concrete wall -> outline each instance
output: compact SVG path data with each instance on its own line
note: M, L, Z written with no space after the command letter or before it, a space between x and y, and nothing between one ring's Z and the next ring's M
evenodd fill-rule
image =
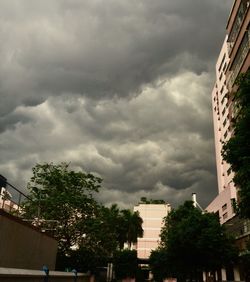
M5 281L14 282L39 282L46 281L46 276L44 272L43 271L31 270L22 269L6 268L1 268L0 266L0 280L1 282ZM72 281L81 282L89 282L90 280L90 276L86 274L80 273L77 274L77 278L76 278L74 273L61 272L51 271L49 274L49 282L74 282Z
M43 265L47 265L49 269L53 270L55 269L55 265L57 250L57 241L53 238L41 232L36 228L24 222L20 219L9 214L0 209L0 267L7 267L29 269L42 269Z

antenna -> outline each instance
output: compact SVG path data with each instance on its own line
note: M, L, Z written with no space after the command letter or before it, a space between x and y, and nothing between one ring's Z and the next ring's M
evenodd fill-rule
M204 210L199 204L197 201L196 193L192 193L192 197L193 205L196 209L198 207L203 213L204 211Z

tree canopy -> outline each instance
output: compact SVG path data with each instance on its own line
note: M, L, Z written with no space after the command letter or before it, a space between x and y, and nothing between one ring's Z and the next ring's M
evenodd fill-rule
M127 210L121 210L114 204L110 207L106 207L96 201L94 195L100 190L102 179L90 173L71 170L69 164L63 163L60 164L46 163L44 164L37 164L33 169L33 175L28 184L29 197L23 205L23 218L32 221L33 225L41 226L45 231L51 233L58 241L60 263L57 265L61 268L70 261L70 262L80 267L83 263L89 270L93 270L96 266L112 256L118 248L122 249L126 241L130 245L138 240L136 238L142 236L143 232L142 227L142 220L138 213Z
M177 209L171 211L164 221L164 225L161 231L161 243L160 248L152 253L150 259L153 271L155 271L156 277L165 278L161 275L178 277L180 280L191 279L197 280L199 275L203 271L214 271L221 266L231 262L236 257L237 253L234 247L232 239L227 236L224 227L220 225L218 217L214 214L208 213L203 213L192 205L194 203L188 201ZM162 269L162 273L157 272Z
M147 197L141 197L140 199L140 203L143 204L166 204L165 200L159 199L147 199Z
M47 164L37 164L33 169L33 175L28 184L29 200L24 203L24 213L23 217L26 219L33 219L39 223L40 225L43 221L46 229L46 223L48 224L52 221L56 222L54 227L53 234L58 240L60 250L67 251L72 247L81 243L82 238L87 231L90 221L93 220L95 213L98 207L97 202L93 199L93 194L99 191L100 185L102 181L101 178L97 177L90 173L78 172L69 169L69 164L63 163L58 165L45 163Z
M241 216L248 218L250 218L250 176L249 178L250 172L250 70L248 72L240 76L237 81L238 89L233 98L234 114L232 121L233 136L223 145L222 154L224 160L231 165L231 169L235 174L233 180L235 184L239 190L239 194L238 209Z
M115 253L114 258L114 267L116 279L121 280L125 278L134 278L136 275L138 266L137 259L137 252L134 250L122 250L124 251L119 251Z

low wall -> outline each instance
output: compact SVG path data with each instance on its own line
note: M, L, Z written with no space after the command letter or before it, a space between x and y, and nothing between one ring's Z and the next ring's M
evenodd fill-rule
M0 281L3 282L42 282L46 281L53 282L90 282L90 275L85 274L81 273L77 273L77 276L73 273L63 272L51 271L49 272L49 276L47 277L44 271L32 270L21 269L7 268L1 268L0 266Z
M27 269L42 269L43 265L45 265L50 269L55 269L55 265L57 250L57 241L53 238L41 232L36 228L16 217L11 215L0 209L0 267L14 268Z

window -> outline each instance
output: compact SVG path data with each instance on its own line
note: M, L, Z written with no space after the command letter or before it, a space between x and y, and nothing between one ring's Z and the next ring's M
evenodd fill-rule
M236 200L237 199L233 198L231 200L231 205L234 213L238 212L237 211L237 207Z
M223 117L224 116L226 109L225 107L222 112Z
M224 72L227 66L227 65L226 61L223 67L223 72Z
M222 211L225 211L227 208L227 204L225 203L222 207Z
M227 54L224 54L221 62L218 70L219 70L219 73L221 69L225 59L226 55Z
M223 79L222 78L223 73L221 73L219 77L219 80Z
M219 211L216 211L215 214L218 218L219 219L220 218L219 213Z
M234 43L236 39L242 23L244 19L244 17L247 11L249 3L249 0L242 0L237 12L232 28L228 37L229 49L229 53L230 53L233 47Z
M223 214L223 219L226 219L228 217L228 213L227 212Z
M227 122L227 119L225 119L223 123L223 126L224 128Z
M225 140L228 134L227 130L224 135L224 138Z

